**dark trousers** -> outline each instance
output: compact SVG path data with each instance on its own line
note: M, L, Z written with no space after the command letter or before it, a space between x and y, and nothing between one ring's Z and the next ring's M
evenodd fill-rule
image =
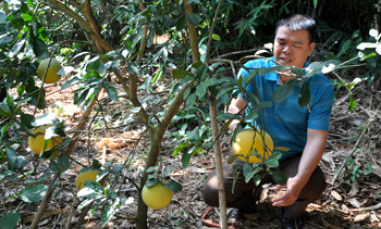
M245 178L242 172L240 174L236 182L234 193L232 193L232 189L234 178L232 171L234 165L240 164L243 165L243 161L237 159L231 164L223 163L223 169L227 207L239 208L243 212L247 212L247 209L251 209L250 205L255 204L255 199L253 203L253 190L256 187L252 179L249 183L245 183ZM285 207L285 215L290 220L298 218L302 216L308 204L319 199L326 186L325 178L323 173L319 166L318 166L311 176L308 182L302 190L297 200L292 205ZM206 203L212 206L219 206L218 187L218 180L216 171L213 171L205 182L203 192L203 198ZM279 169L281 170L289 177L294 177L297 173L301 156L295 156L279 162ZM262 179L260 186L263 184L273 182L272 177L268 175Z

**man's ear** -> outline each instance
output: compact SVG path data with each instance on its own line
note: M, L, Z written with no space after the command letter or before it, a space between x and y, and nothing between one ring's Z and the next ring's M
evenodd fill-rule
M316 43L315 42L311 42L309 45L309 52L308 56L310 56L315 48L316 47Z

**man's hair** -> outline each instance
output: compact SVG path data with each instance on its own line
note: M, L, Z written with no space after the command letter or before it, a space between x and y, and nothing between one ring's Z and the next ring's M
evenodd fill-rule
M310 43L314 42L316 30L316 24L314 19L306 15L300 14L288 14L277 22L275 32L275 34L277 34L278 28L282 26L294 31L301 30L307 30L309 34L309 39Z

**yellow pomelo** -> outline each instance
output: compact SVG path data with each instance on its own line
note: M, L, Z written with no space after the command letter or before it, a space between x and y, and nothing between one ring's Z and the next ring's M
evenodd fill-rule
M170 204L173 196L173 194L172 190L167 187L164 186L160 183L156 183L156 184L150 187L148 189L146 185L145 185L142 191L142 198L145 204L149 207L153 209L160 209L164 208Z
M39 155L41 152L43 148L45 140L45 132L47 128L49 128L48 124L47 126L42 126L38 127L31 132L37 137L34 138L33 136L29 136L28 142L30 147L33 152ZM50 141L46 147L44 152L52 148L63 141L63 137L52 137ZM50 157L52 159L56 158L59 154L61 150L58 149L54 151Z
M62 67L58 61L54 58L51 61L47 75L45 79L45 83L54 83L58 81L61 77L62 76L57 74L57 73ZM38 76L42 81L50 59L49 57L48 59L42 60L37 70Z
M274 145L270 135L265 132L261 132L258 130L250 129L246 129L239 132L236 137L236 141L234 142L232 147L235 154L241 154L245 156L238 156L241 160L245 161L246 156L252 154L256 149L261 157L263 159L259 159L256 155L249 156L248 161L251 163L261 162L267 160L271 154L273 150ZM265 144L264 148L264 143L261 134L264 135Z
M86 181L91 180L96 181L96 176L101 172L98 170L90 170L92 171L88 171L78 174L76 178L76 187L78 190L78 191L85 187L83 184ZM103 187L106 187L107 183L105 178L102 184Z

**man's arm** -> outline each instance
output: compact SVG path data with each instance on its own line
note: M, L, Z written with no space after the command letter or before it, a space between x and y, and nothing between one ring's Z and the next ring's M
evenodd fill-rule
M229 113L236 114L243 108L244 108L246 104L244 99L240 97L236 97L238 98L236 99L233 98L230 105L229 106L227 110ZM235 119L236 120L233 120L229 126L229 128L233 133L234 131L234 130L237 126L240 121ZM244 110L240 113L243 114L245 113L245 110Z
M312 174L317 167L321 159L325 147L328 131L312 129L307 129L307 142L300 161L298 169L298 172L296 176L288 179L287 184L283 186L278 185L274 190L279 190L282 188L286 188L286 192L281 196L272 200L274 206L288 206L294 203L297 199L300 193L303 188L307 183Z

